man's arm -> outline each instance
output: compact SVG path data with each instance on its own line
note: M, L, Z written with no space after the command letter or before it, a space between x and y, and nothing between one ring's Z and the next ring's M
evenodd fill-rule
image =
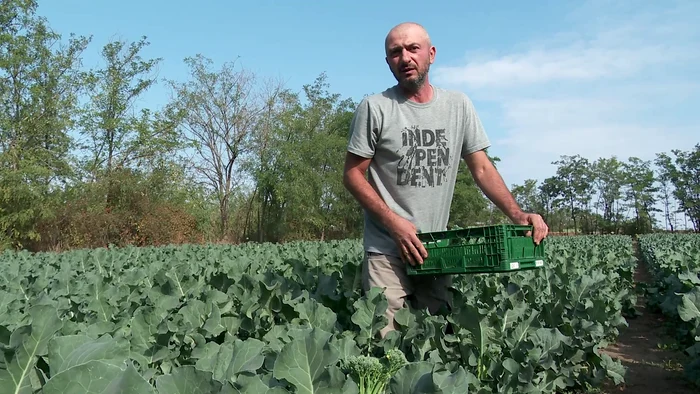
M389 231L399 247L405 261L413 265L417 262L422 265L423 259L427 258L427 252L417 237L415 225L392 211L371 186L365 177L371 159L363 157L347 152L344 169L343 181L344 185L366 211L374 217Z
M534 229L533 237L536 244L539 244L541 240L545 238L549 229L540 215L523 212L506 186L501 176L497 170L492 164L484 150L480 150L463 156L465 161L477 185L484 193L504 214L508 216L513 223L520 224L528 224L533 225Z
M369 166L371 159L362 157L347 151L345 164L343 181L344 185L360 204L367 211L386 227L392 220L395 214L380 197L365 178L366 172Z

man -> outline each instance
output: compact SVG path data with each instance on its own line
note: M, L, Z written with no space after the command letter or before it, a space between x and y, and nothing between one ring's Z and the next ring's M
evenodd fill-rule
M460 157L465 161L478 186L514 223L534 225L534 241L538 243L547 236L548 229L540 215L522 212L484 151L490 143L470 99L464 93L445 90L429 83L429 69L435 58L436 50L424 28L417 23L403 23L390 30L385 41L386 61L398 84L381 93L364 98L357 108L352 122L344 173L344 184L365 210L364 244L366 252L362 273L362 284L364 292L375 286L383 288L389 304L386 316L390 324L380 332L382 337L395 328L393 317L408 297L412 297L413 306L435 313L443 307L451 307L450 286L450 276L407 277L404 264L421 264L428 254L417 237L416 233L446 230Z

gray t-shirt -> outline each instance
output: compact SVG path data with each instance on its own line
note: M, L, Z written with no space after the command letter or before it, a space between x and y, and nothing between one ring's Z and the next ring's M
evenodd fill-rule
M396 85L380 93L365 97L357 107L351 127L347 151L365 158L373 158L368 170L368 181L390 209L413 223L419 232L444 231L447 226L459 163L464 155L490 147L490 142L470 99L463 93L434 87L433 99L427 103L417 103L404 98ZM366 251L401 256L394 240L378 221L365 212L364 245Z

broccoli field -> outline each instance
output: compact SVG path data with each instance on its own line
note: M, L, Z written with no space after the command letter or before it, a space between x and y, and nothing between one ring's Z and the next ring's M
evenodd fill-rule
M493 275L454 276L455 310L435 317L422 310L404 309L396 317L401 329L380 340L376 335L386 322L382 315L387 302L378 288L362 296L360 289L361 242L354 240L268 244L154 247L77 250L58 254L47 253L7 252L0 256L0 343L5 357L0 360L0 393L384 393L575 393L604 384L624 384L626 368L601 350L615 341L635 312L634 272L638 264L648 264L654 278L652 304L678 323L678 343L692 357L684 373L700 387L700 238L696 235L651 235L638 238L643 261L637 261L632 236L612 235L548 238L546 267L537 270Z

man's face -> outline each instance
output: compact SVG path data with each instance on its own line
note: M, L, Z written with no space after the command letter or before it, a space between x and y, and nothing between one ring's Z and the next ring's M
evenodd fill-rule
M435 48L430 45L424 34L421 34L420 28L408 27L399 30L390 32L386 41L386 60L393 74L401 86L412 92L417 91L424 83L430 67L434 60L435 52Z

